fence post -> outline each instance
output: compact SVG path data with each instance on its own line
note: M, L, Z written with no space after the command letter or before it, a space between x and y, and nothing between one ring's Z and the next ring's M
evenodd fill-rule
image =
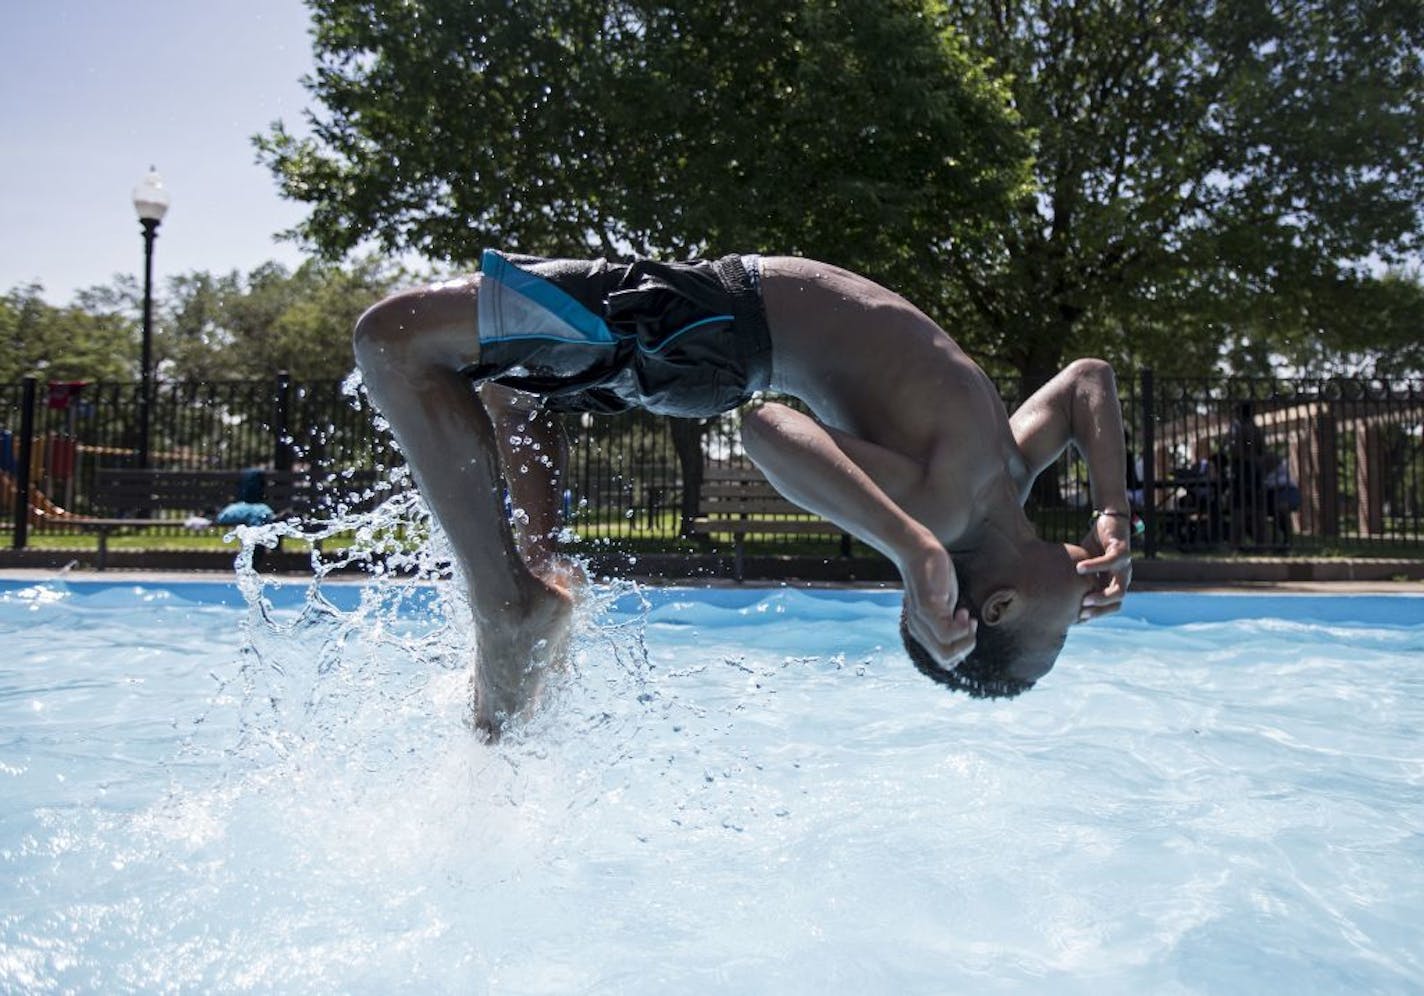
M1143 494L1144 556L1153 559L1156 555L1156 470L1154 376L1151 368L1143 368L1140 373L1140 390L1141 420L1140 447L1143 463L1142 480Z
M281 370L276 377L273 425L274 439L273 464L274 470L282 472L291 471L293 464L293 447L289 424L290 419L291 382L289 373Z
M1315 474L1315 484L1311 498L1312 517L1318 535L1333 539L1340 535L1340 503L1337 407L1334 403L1327 403L1322 408L1311 431L1310 443Z
M1355 422L1357 521L1358 534L1362 537L1377 537L1384 533L1384 480L1385 464L1382 429L1365 418Z
M37 396L37 378L30 376L23 379L21 424L16 473L13 544L13 549L22 550L27 546L30 511L30 489L36 402Z

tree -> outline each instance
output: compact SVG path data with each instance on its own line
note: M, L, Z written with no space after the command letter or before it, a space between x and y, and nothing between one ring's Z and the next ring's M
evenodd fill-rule
M197 271L168 277L159 313L163 334L156 342L160 366L168 378L181 381L208 382L230 379L237 376L231 369L232 353L236 338L226 314L228 303L243 294L241 275L235 271L220 277L206 272Z
M138 361L138 325L134 315L135 288L131 280L117 280L113 286L89 288L78 293L73 304L60 308L44 302L42 285L34 284L18 285L0 297L0 382L14 382L28 375L53 380L89 380L135 378Z
M350 334L361 312L411 275L378 259L362 259L344 267L310 259L293 271L275 262L264 263L245 275L236 270L220 277L201 270L170 277L155 299L154 362L160 380L194 382L269 378L284 370L296 380L341 380L353 368ZM12 382L30 374L58 380L138 380L141 295L132 277L118 277L110 284L81 289L67 307L48 305L39 284L19 285L0 297L0 382Z
M286 370L294 380L333 380L342 378L353 368L349 334L362 311L389 291L405 274L376 260L366 259L344 268L310 259L293 271L275 262L263 264L244 276L236 271L220 277L201 271L170 278L162 314L163 335L156 342L161 368L169 379L199 381L267 378Z
M486 244L548 254L710 253L759 250L805 253L884 277L914 298L937 293L944 276L932 249L943 238L980 239L1027 181L1026 144L1006 103L1007 85L992 83L929 0L801 0L785 4L662 4L636 0L422 0L377 8L359 0L311 0L317 69L305 85L323 110L310 113L311 137L298 138L279 123L258 140L259 155L278 178L284 195L312 206L295 233L327 256L340 256L369 239L391 252L413 248L430 258L468 264Z
M287 195L312 206L297 234L331 256L367 241L467 264L486 243L545 253L708 252L758 248L814 255L873 275L920 303L995 372L1015 371L1030 391L1072 356L1087 353L1197 373L1230 362L1255 370L1294 357L1388 356L1361 344L1343 303L1400 310L1412 297L1374 271L1417 258L1424 213L1423 23L1414 0L948 0L805 0L785 5L667 5L609 0L535 0L518 4L432 0L378 8L353 0L312 0L318 68L307 86L321 108L306 139L277 124L257 144Z
M953 5L953 20L1013 90L1015 104L1035 145L1036 193L1020 200L989 241L948 243L943 256L954 278L952 308L971 343L1020 372L1026 391L1045 381L1066 357L1090 350L1135 357L1169 367L1187 360L1203 372L1236 344L1238 358L1255 366L1275 354L1299 355L1337 321L1343 296L1357 304L1400 299L1368 273L1370 257L1397 263L1420 249L1424 168L1424 97L1421 72L1424 26L1416 0L1241 0L1195 3L1158 0L964 0Z
M413 249L430 258L467 266L490 244L544 255L688 255L760 250L814 256L878 277L916 300L938 297L944 277L933 247L944 237L978 240L1028 183L1027 146L1007 105L1007 87L991 82L929 0L795 0L789 3L658 4L644 0L421 0L377 8L359 0L312 0L317 71L305 84L326 112L309 115L312 137L299 139L278 122L256 144L287 196L312 206L296 234L327 257L339 257L370 239L389 252ZM700 423L674 427L685 482L701 475Z
M1377 276L1349 274L1314 288L1307 312L1313 322L1281 347L1290 361L1301 370L1320 376L1335 375L1392 378L1418 378L1424 370L1424 284L1417 270L1394 269Z

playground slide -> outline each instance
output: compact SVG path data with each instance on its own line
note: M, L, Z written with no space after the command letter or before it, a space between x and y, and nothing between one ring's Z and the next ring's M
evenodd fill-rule
M75 518L72 514L52 502L37 486L31 485L29 489L29 506L30 524L35 525L48 521ZM17 485L12 475L5 471L0 471L0 507L13 514L13 505L17 489Z

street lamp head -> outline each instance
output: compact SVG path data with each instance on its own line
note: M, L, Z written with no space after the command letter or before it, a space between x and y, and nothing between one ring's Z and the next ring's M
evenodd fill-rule
M151 166L149 172L133 190L132 199L136 211L141 221L150 222L156 225L165 215L170 203L170 197L161 177Z

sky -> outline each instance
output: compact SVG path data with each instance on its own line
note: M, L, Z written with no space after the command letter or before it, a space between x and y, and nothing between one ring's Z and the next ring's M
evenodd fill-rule
M79 288L108 283L119 273L142 277L143 240L130 195L152 164L165 180L172 201L155 243L155 280L200 269L222 274L276 260L290 266L302 261L300 249L273 236L303 218L302 206L282 200L270 172L256 162L251 137L278 119L302 134L308 98L299 81L312 67L307 10L297 0L0 0L0 293L30 281L41 283L48 303L66 305Z

